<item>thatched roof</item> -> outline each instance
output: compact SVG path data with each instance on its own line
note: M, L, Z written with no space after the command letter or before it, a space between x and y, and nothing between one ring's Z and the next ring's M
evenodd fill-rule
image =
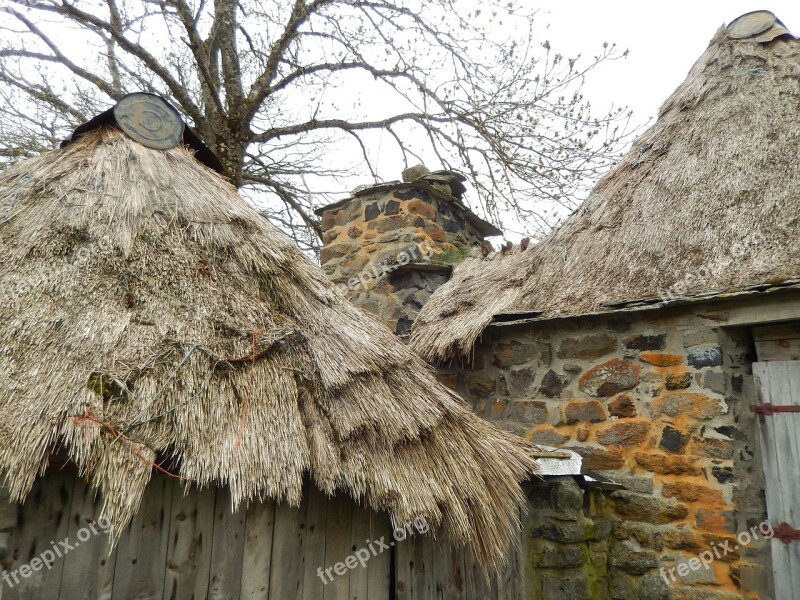
M24 500L37 474L43 473L53 452L61 447L100 493L116 539L136 512L156 462L165 457L187 485L227 484L237 505L259 496L299 503L305 473L324 491L343 490L374 509L388 511L398 524L422 516L433 526L444 523L455 540L468 543L486 566L503 561L525 499L518 484L536 468L528 445L475 416L464 401L436 382L427 366L381 325L346 301L293 243L249 206L226 181L199 163L185 147L156 151L134 142L117 129L105 127L85 134L67 147L17 164L0 174L0 205L8 209L0 228L0 414L0 469L15 500Z
M558 230L538 244L506 256L468 259L455 270L452 280L435 292L415 322L410 345L431 362L469 354L476 339L497 314L532 311L542 320L613 310L610 304L646 297L672 298L703 289L736 290L755 283L783 281L800 275L800 79L800 44L786 34L768 43L730 39L725 28L719 30L684 82L661 107L657 122L638 138L620 164L602 178L587 201Z

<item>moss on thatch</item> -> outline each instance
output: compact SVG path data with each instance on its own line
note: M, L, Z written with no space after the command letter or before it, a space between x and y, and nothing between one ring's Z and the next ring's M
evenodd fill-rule
M621 163L600 180L589 199L554 234L522 252L465 260L454 272L452 280L437 290L416 319L410 345L430 362L469 356L475 341L496 314L534 310L544 319L608 311L606 304L648 297L669 297L708 289L735 290L751 284L787 280L800 274L800 119L800 43L783 35L769 44L729 39L724 28L717 33L684 82L661 107L658 121L635 142Z
M374 509L388 511L396 523L422 516L432 525L445 524L454 539L469 544L484 565L500 566L518 525L518 512L525 500L518 484L536 467L524 442L479 420L462 400L437 382L424 364L382 326L347 302L285 236L243 201L227 182L201 165L182 147L162 152L143 147L113 128L90 132L66 148L18 164L0 174L0 203L10 204L8 217L0 226L0 324L0 469L15 500L24 500L37 474L43 473L53 452L61 448L102 495L115 540L136 512L156 461L168 458L188 485L229 485L236 505L260 496L299 504L304 472L324 491L343 490Z

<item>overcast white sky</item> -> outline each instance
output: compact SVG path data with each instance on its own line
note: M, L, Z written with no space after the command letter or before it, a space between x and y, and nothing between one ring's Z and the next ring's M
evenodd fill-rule
M683 80L691 67L700 56L718 27L747 12L764 9L772 11L790 31L800 36L800 2L796 0L779 0L755 3L751 0L649 2L645 1L616 0L596 1L542 0L536 3L541 9L541 22L551 24L542 33L547 36L556 50L568 55L579 53L592 54L605 41L616 43L620 48L631 50L627 59L607 64L594 73L586 88L587 95L598 110L613 103L629 105L635 112L636 122L642 122L655 115L659 106Z

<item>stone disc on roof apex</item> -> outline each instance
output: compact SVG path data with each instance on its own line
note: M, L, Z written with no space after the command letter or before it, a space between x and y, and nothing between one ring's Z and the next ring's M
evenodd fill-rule
M758 28L747 20L720 29L681 85L661 106L657 122L636 140L622 161L601 179L586 202L543 242L498 260L467 259L456 268L451 281L437 290L416 319L410 344L431 362L470 354L474 342L497 314L525 311L540 312L539 320L616 310L635 298L639 305L662 305L661 299L708 300L710 288L724 295L794 280L800 273L800 93L800 43L779 24L761 13Z
M289 239L245 202L228 182L196 160L183 144L167 150L148 149L109 123L84 132L64 148L18 163L0 173L0 205L7 207L0 233L0 413L0 474L15 500L23 500L55 450L61 448L101 495L115 542L137 511L155 464L168 457L187 484L229 486L235 507L256 497L299 503L305 474L330 495L338 489L377 511L387 511L397 524L423 517L434 529L441 523L455 540L470 545L484 566L501 566L519 527L518 513L525 500L519 484L536 467L529 444L477 417L461 398L437 382L425 364L381 325L349 303Z

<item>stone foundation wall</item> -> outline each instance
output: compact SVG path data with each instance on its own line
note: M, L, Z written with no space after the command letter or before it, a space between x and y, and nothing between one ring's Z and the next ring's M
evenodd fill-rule
M584 466L628 487L605 496L597 509L608 516L611 527L608 539L571 539L575 547L566 551L570 570L592 564L595 548L608 547L606 596L592 592L592 586L602 586L602 576L583 578L590 597L621 599L676 598L731 600L745 598L770 599L771 582L768 543L764 536L740 548L735 536L766 521L764 486L754 416L748 411L755 395L750 365L754 358L748 328L721 328L715 315L687 308L625 316L598 317L489 328L476 348L473 367L442 370L438 378L470 400L476 413L539 444L568 447L584 457ZM737 549L713 561L707 569L688 562L709 549L725 554L725 544ZM531 561L546 561L549 549Z
M526 490L529 501L529 510L523 523L525 538L525 582L526 598L553 600L585 600L604 597L609 583L607 570L612 528L611 521L599 513L603 503L601 491L581 489L572 477L555 477L527 485Z

